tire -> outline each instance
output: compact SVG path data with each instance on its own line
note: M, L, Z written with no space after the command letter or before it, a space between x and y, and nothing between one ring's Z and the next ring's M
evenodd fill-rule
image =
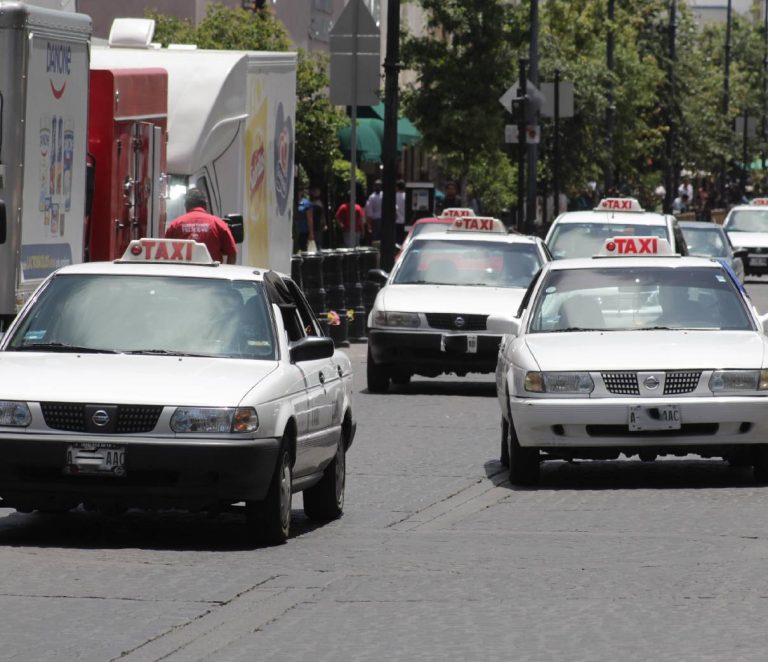
M509 425L506 419L502 415L501 422L501 440L500 461L503 467L509 469L509 449L508 445Z
M654 462L658 455L654 452L645 451L641 451L638 455L640 460L643 462Z
M509 479L511 484L521 486L532 486L537 484L540 476L540 454L538 449L523 447L519 444L513 422L511 420L507 426L508 432L507 436L507 441L509 465Z
M392 383L399 386L403 386L409 384L411 380L411 374L407 372L400 370L394 370L391 376Z
M367 357L367 383L368 391L372 393L385 393L389 390L390 376L390 369L386 366L375 363L372 357L369 346Z
M346 479L346 458L345 438L343 430L339 436L335 457L325 469L321 480L315 485L303 491L304 511L308 518L318 521L331 521L339 518L343 515L345 483Z
M277 545L286 543L290 533L292 494L292 463L288 445L285 438L279 452L274 475L273 475L266 498L262 501L252 501L246 502L246 517L251 534L255 541L269 545Z
M757 484L768 484L768 446L764 445L761 445L756 447L754 451L753 470L754 479Z

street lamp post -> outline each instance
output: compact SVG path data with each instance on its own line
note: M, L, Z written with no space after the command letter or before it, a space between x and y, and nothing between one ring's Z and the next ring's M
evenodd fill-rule
M731 51L732 15L732 0L728 0L727 5L726 28L726 36L724 56L723 109L723 114L727 121L729 112L730 98L729 90L730 78ZM723 157L721 165L720 192L723 203L727 205L726 194L726 180L727 176L726 169L727 162L725 157Z
M675 135L676 91L675 74L676 52L676 0L671 0L669 11L669 25L668 29L669 45L669 63L668 80L669 92L667 102L667 116L668 130L666 136L665 150L666 154L664 211L669 214L673 197L673 192L676 188L677 182L674 159Z
M608 78L606 94L607 105L606 110L606 149L607 155L604 176L604 190L607 195L613 186L613 171L614 167L613 158L615 111L613 88L614 54L615 42L614 26L615 14L615 0L608 0L608 20L609 24L606 43L606 65L608 73Z

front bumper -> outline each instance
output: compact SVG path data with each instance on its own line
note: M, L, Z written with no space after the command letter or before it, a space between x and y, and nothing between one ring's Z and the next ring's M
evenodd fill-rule
M621 448L754 445L768 443L768 399L764 397L697 397L656 399L646 398L555 399L543 398L539 399L510 397L510 411L520 445L525 447L552 448L592 447L597 448ZM635 432L629 430L629 408L636 405L651 407L676 404L680 409L681 426L679 430L659 430Z
M497 335L432 331L426 332L416 332L375 329L369 329L368 343L373 360L377 363L405 369L410 372L429 376L454 372L461 374L472 372L493 373L496 367L501 336ZM469 336L473 335L477 338L477 352L469 351Z
M245 500L260 500L265 497L275 469L280 440L276 438L256 439L223 439L198 438L191 440L125 437L115 435L101 439L76 435L37 435L0 433L0 497L5 505L23 510L38 509L62 504L72 507L82 503L107 504L120 507L204 509L213 508ZM67 447L71 444L99 441L125 447L125 476L67 475L64 470Z
M760 275L768 273L768 252L756 254L756 253L750 252L746 259L744 260L745 274L756 274Z

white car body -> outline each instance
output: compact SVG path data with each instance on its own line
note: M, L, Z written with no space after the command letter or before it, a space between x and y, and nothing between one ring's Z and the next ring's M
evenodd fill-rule
M707 456L731 456L734 451L768 443L768 391L715 393L708 387L714 370L762 370L768 367L768 341L763 322L741 287L716 260L690 257L624 257L603 260L597 265L597 259L559 260L544 266L520 319L508 321L496 371L497 392L504 423L526 458L550 457L616 458L620 452L629 455L685 454L692 452ZM703 267L719 270L718 281L732 283L734 294L742 304L753 328L749 330L708 330L704 329L528 332L532 312L551 271L587 269L598 267ZM526 375L533 373L565 372L588 373L595 388L589 393L533 393L526 391ZM676 430L630 428L630 415L640 407L639 417L673 410L681 423ZM492 319L488 325L503 329L504 320ZM537 458L527 465L538 477ZM502 460L506 459L502 444Z
M753 274L760 275L768 273L768 232L747 232L733 230L735 215L742 213L753 213L765 215L768 211L764 205L737 205L730 210L723 223L723 227L735 249L746 249L747 253L745 260L745 275L748 276Z
M234 265L164 264L119 262L74 265L55 272L34 294L0 342L0 401L26 403L32 421L23 427L0 426L0 497L6 505L22 510L74 507L78 504L119 504L125 507L208 509L214 511L240 501L257 503L265 499L274 476L280 449L288 443L292 460L290 490L296 492L318 484L342 443L346 450L354 438L351 362L344 353L328 349L332 356L292 361L292 352L303 338L289 339L281 307L268 299L263 310L268 310L275 346L272 359L183 355L171 356L124 352L96 353L14 346L14 337L54 279L70 276L108 278L151 276L256 283L268 297L267 275L292 288L300 316L310 309L288 277ZM256 430L245 432L174 432L170 425L177 408L252 408L259 417ZM64 460L72 448L91 445L119 448L126 458L116 475L78 476ZM140 429L101 431L87 420L94 407L130 427L130 412L142 411L150 420ZM313 316L308 336L323 336ZM85 462L77 470L89 471Z
M540 238L505 233L455 232L447 230L417 236L412 239L396 264L385 285L379 292L368 318L369 370L373 366L383 366L395 380L400 376L407 380L413 373L433 377L444 373L493 372L501 335L487 330L486 319L493 313L514 314L527 288L440 284L397 284L398 272L406 265L407 254L427 242L471 241L493 244L529 244L541 265L551 259ZM377 323L378 315L393 312L418 315L418 326L400 327Z

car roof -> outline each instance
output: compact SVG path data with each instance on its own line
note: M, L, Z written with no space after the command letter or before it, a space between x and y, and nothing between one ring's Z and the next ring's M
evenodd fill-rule
M595 223L623 223L641 225L666 225L668 219L665 215L653 212L639 212L605 211L586 210L580 211L565 212L555 219L553 225L564 223L584 223L588 222Z
M452 241L465 240L480 241L490 243L515 243L536 244L537 237L522 235L515 232L507 234L487 232L457 231L451 231L447 229L439 232L431 232L427 234L420 234L413 237L412 242L417 242L432 241L438 239Z
M82 263L63 267L55 273L60 274L105 275L121 276L126 275L183 277L231 280L243 280L262 281L264 275L268 270L245 266L218 264L214 266L210 265L204 265L172 263L153 263L110 261Z
M452 224L455 219L451 218L430 217L428 218L422 218L415 221L413 225L418 225L434 223L445 224Z
M703 221L680 221L679 224L681 228L686 229L703 229L716 231L718 232L723 230L721 225L716 224L711 222Z
M577 258L556 260L547 264L550 270L585 269L594 268L659 267L675 268L690 267L705 267L722 269L721 264L715 258L680 256L670 256L666 257L607 257Z

